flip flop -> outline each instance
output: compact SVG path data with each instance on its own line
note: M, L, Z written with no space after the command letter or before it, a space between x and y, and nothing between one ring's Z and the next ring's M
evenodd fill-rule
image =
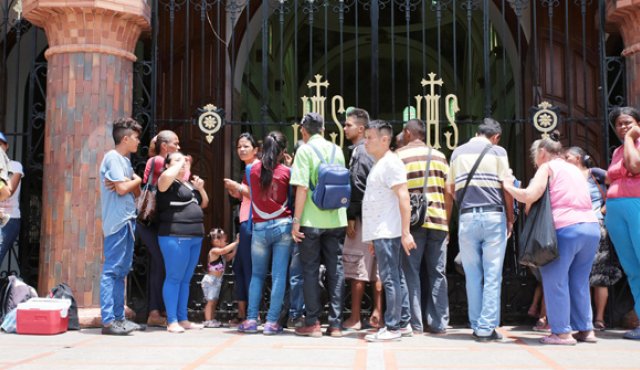
M540 343L550 345L570 345L572 346L577 344L577 340L573 338L569 338L565 339L561 338L555 334L550 334L552 335L546 336L544 337L539 340Z
M594 331L595 330L600 331L604 331L606 328L606 326L603 320L595 320L593 324Z

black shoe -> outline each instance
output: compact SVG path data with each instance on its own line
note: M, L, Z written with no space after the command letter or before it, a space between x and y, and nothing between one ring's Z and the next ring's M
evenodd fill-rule
M477 335L475 332L471 335L479 342L500 341L503 339L503 336L495 330L494 329L490 336L481 336Z
M124 326L124 321L115 321L109 326L103 326L102 329L101 333L104 335L122 335L120 336L128 335L134 330L133 328Z

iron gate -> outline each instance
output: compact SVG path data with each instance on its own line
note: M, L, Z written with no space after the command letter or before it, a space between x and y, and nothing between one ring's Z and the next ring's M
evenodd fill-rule
M243 130L260 137L275 127L287 133L293 146L296 120L308 109L324 109L329 134L340 143L344 108L355 105L369 110L373 117L390 120L398 131L408 115L418 113L429 122L431 144L440 145L445 153L472 135L474 123L489 115L505 125L504 146L508 149L517 177L528 178L532 173L524 149L535 133L530 124L532 108L546 100L558 111L566 144L584 146L604 165L615 141L605 123L610 106L625 104L623 59L617 57L623 46L618 35L608 35L594 24L604 24L605 0L314 0L152 0L152 32L136 49L134 117L145 125L145 142L159 129L171 128L180 135L184 150L195 157L194 169L207 180L208 192L214 195L205 226L224 226L227 231L234 230L233 208L224 196L220 180L224 176L240 177L241 167L233 152L233 139ZM41 55L47 41L42 31L20 19L15 0L1 0L0 116L5 133L13 138L11 155L26 164L22 195L23 225L18 250L21 272L34 285L37 277L42 179L42 154L46 63ZM519 319L530 300L531 278L517 265L511 248L505 266L503 307L505 320ZM137 311L145 311L146 259L144 247L138 249L129 289L131 303ZM195 121L205 105L214 104L225 125L210 144L205 140ZM450 273L452 318L464 321L466 307L462 277ZM224 314L234 311L227 286L219 307ZM194 286L193 310L200 307L199 289ZM137 162L142 163L147 153L141 153ZM457 248L453 237L450 256ZM10 266L3 274L19 271Z

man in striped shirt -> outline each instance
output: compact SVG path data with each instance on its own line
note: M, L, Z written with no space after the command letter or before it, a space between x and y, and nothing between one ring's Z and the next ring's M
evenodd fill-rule
M428 331L433 334L445 334L449 321L448 286L446 276L446 260L448 240L448 217L452 204L451 196L445 192L445 184L449 170L445 155L437 150L428 147L423 140L425 136L425 125L420 119L411 119L405 126L402 133L406 145L395 152L405 164L409 192L422 194L425 182L425 173L429 164L427 179L427 208L424 224L420 227L410 230L418 248L409 255L403 255L403 270L407 283L410 301L411 317L410 322L414 332ZM424 258L427 276L420 276L421 264ZM427 294L424 300L421 296L422 282L426 285L424 290ZM423 327L423 314L426 319L427 328ZM422 307L423 301L425 304L424 313Z
M503 263L507 244L507 239L511 232L514 218L513 209L513 198L505 192L502 183L504 178L510 176L509 163L505 149L497 145L500 140L502 131L500 124L491 118L485 118L478 128L476 137L470 139L469 142L455 149L451 157L449 175L447 181L447 191L454 195L460 211L458 235L461 259L465 273L468 304L468 314L474 337L479 341L501 340L502 336L495 330L500 325L500 299ZM468 183L466 179L477 161L479 165ZM485 156L478 162L481 153L486 150Z

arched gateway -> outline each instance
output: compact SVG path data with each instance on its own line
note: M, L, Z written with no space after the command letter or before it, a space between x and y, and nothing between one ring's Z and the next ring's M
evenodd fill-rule
M69 212L69 221L52 230L57 213L46 215L40 229L40 211L52 206L46 192L51 190L52 179L35 177L43 164L40 132L50 143L55 132L46 126L66 124L49 115L43 123L45 90L50 95L46 103L68 104L66 85L52 91L52 60L58 55L72 58L70 63L87 81L97 69L77 66L97 62L87 54L136 60L122 76L133 73L123 88L111 85L126 100L123 107L104 106L108 114L130 112L145 125L145 143L160 129L170 128L179 134L183 150L194 156L194 171L206 180L212 203L206 214L206 227L222 226L230 233L234 228L234 205L223 191L222 177L241 177L241 166L235 155L234 137L246 130L260 137L273 128L283 131L294 146L296 123L306 110L323 110L330 136L344 145L340 127L346 107L355 106L367 109L373 117L390 120L398 131L410 114L416 114L429 123L428 141L447 153L473 135L475 123L489 115L504 125L503 143L518 178L527 179L533 174L526 149L538 134L531 119L541 108L556 114L565 144L586 147L603 167L607 162L610 147L616 144L604 119L611 105L626 103L622 62L618 55L624 46L629 48L640 35L622 32L623 40L616 34L627 18L608 1L504 0L180 0L120 1L122 8L111 8L99 0L95 8L83 5L82 11L62 0L57 17L66 14L66 42L85 37L99 26L87 23L88 16L109 14L127 24L146 29L130 15L141 9L150 26L136 43L130 27L115 35L110 47L121 47L123 53L103 48L66 50L51 26L44 32L21 18L14 0L0 0L1 29L0 34L0 118L5 132L15 143L13 156L27 163L26 179L39 179L23 197L21 207L34 211L15 251L22 269L8 268L40 281L40 290L62 276L55 268L81 273L71 279L96 280L95 264L68 256L90 244L90 251L101 251L99 229L74 230L74 219L99 212L70 212L87 205L61 206L60 212ZM503 311L506 319L515 319L524 313L532 290L531 281L510 250L505 267ZM146 261L144 248L140 248L130 280L130 305L141 311L145 311ZM466 309L463 278L450 269L452 318L464 320ZM22 0L28 19L40 26L46 25L37 1ZM102 156L101 145L81 148L84 144L73 142L64 144L94 161ZM83 283L81 305L88 307L96 304L96 284ZM76 249L49 242L67 233L79 236ZM96 107L91 99L75 100L73 113ZM43 56L48 41L49 84L44 89ZM82 117L68 121L72 128L96 117ZM73 197L93 191L93 183L89 188L74 188ZM58 156L59 165L74 163L70 156ZM44 173L53 167L45 150ZM201 114L210 115L209 124L198 124ZM105 59L105 70L126 68L111 64ZM453 237L449 255L454 256L458 248ZM41 204L39 188L45 188L45 208ZM611 35L600 26L611 20ZM219 306L222 311L233 309L229 301ZM67 169L72 174L92 166ZM72 59L79 53L85 57L82 61ZM105 125L94 120L88 127ZM146 153L134 159L140 164ZM191 307L200 307L196 297ZM40 273L32 267L39 263Z

